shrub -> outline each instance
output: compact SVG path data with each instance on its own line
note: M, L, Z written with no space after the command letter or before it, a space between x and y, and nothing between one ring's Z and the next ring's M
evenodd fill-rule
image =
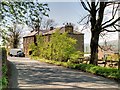
M8 84L8 80L6 75L7 71L7 67L8 66L4 65L2 67L2 88L6 88Z
M67 61L71 54L74 53L75 49L74 45L76 44L76 40L71 38L67 36L67 33L60 34L59 30L58 32L57 30L56 33L54 33L51 37L51 39L49 43L49 47L47 48L51 49L50 52L51 50L51 54L47 54L51 56L51 59L62 61ZM49 51L48 49L47 51Z
M2 56L2 79L1 77L2 84L2 88L6 88L8 84L8 81L6 73L7 73L7 68L6 63L7 57L7 53L5 48L0 48L0 56Z
M37 47L35 44L31 44L30 46L30 50L31 50L33 51L32 56L36 56L51 60L63 61L67 62L71 55L72 54L76 52L76 50L74 46L76 44L76 40L67 36L67 33L64 33L62 34L57 30L55 33L50 36L51 37L49 42L47 41L46 40L47 37L45 36L38 35L37 38Z
M82 52L78 51L75 52L70 55L69 63L70 62L75 63L79 63L78 59L81 58L85 58L83 57L84 55Z

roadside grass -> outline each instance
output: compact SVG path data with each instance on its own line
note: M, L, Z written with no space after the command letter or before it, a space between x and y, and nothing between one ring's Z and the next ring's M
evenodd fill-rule
M120 81L120 70L119 70L115 68L111 68L105 67L97 66L90 64L83 64L85 63L76 64L69 62L64 62L52 60L41 59L37 57L33 57L33 59L38 60L42 62L46 62L47 63L56 65L61 66L63 66L69 68L80 70L91 73L97 75L112 79L119 81Z
M4 90L4 88L7 88L8 84L8 78L6 74L7 74L7 70L8 70L6 65L3 65L2 68L2 89Z

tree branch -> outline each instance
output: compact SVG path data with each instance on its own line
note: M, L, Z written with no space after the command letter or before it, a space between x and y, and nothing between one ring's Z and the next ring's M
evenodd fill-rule
M96 8L98 6L99 2L99 0L95 6Z
M83 1L84 0L80 0L83 7L83 8L89 12L90 12L90 8L89 10L86 5Z
M106 6L106 2L100 2L100 6L98 14L98 18L96 22L97 28L99 24L100 26L103 20L104 11Z
M87 3L90 9L91 9L91 6L88 0L86 0Z
M120 29L115 30L117 29L113 30L103 29L102 31L112 32L116 32L116 31L120 32Z
M89 14L87 15L81 19L78 23L80 24L82 21L88 17L89 19L90 15Z
M118 17L118 18L109 24L106 25L101 28L104 29L108 27L113 25L120 20L120 17Z
M120 27L120 25L116 24L114 25Z
M114 11L115 8L113 4L112 16L113 17L109 20L103 23L102 26L110 22L114 19L116 14L119 7L119 4L117 7L115 11L115 14Z

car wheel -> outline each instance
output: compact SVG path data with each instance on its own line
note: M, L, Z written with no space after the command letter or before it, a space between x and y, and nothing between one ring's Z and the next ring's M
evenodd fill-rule
M11 57L14 55L10 54Z

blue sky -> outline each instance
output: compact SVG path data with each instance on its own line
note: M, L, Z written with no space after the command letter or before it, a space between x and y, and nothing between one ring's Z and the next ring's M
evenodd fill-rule
M87 11L85 11L80 2L48 2L48 7L50 8L50 12L47 14L49 14L49 18L54 20L58 25L58 26L62 27L63 25L63 23L65 23L69 22L75 24L75 26L78 26L80 31L81 28L82 30L81 26L76 22L79 22L81 19L82 18L87 15ZM90 33L87 29L87 31L83 31L84 35L84 42L86 43L90 43Z
M85 10L84 9L79 1L80 0L70 0L70 2L65 1L67 0L61 0L64 2L48 2L48 6L50 9L49 15L51 19L55 20L56 23L58 23L58 26L63 26L63 23L71 22L72 23L79 27L79 30L82 29L82 26L77 23L78 22L82 19L80 18L82 18L87 15L87 11ZM84 42L86 43L90 43L91 35L89 28L90 29L89 27L88 30L85 30L81 33L84 33ZM118 34L116 33L110 33L110 35L107 35L106 38L107 40L109 37L109 40L115 40L117 39L116 35ZM98 41L103 42L103 40L101 39ZM110 16L106 16L109 18L110 18ZM76 2L73 2L74 1Z
M48 5L50 9L49 16L50 14L50 18L54 19L56 23L58 23L60 25L64 24L62 23L70 22L76 24L77 24L78 21L79 23L80 18L87 14L86 12L81 5L80 2L49 2Z
M84 10L80 2L78 1L80 0L70 0L69 2L66 0L58 1L60 0L56 1L58 0L54 1L56 0L48 0L50 1L46 0L39 0L42 2L47 2L48 4L49 9L50 7L50 12L48 12L49 16L50 16L49 18L54 20L58 25L59 26L63 26L63 23L71 22L72 23L79 27L79 29L83 29L81 27L83 26L78 25L77 22L79 22L83 16L84 17L86 14L87 16L87 11ZM90 37L91 39L90 32L89 30L85 30L83 31L84 35L84 42L86 43L90 43ZM115 38L116 40L115 36L113 35L110 35L114 37L111 39L114 39Z

